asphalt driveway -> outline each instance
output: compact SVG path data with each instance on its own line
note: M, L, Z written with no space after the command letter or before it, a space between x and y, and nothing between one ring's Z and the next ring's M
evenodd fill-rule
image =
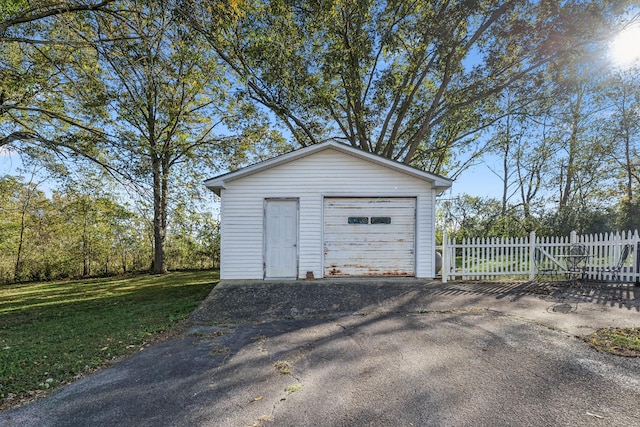
M194 326L182 338L148 348L107 369L69 385L46 399L0 414L0 426L385 426L605 425L640 426L640 360L617 357L595 352L574 334L598 326L586 320L640 324L640 318L633 287L624 290L626 298L612 292L607 297L583 290L531 289L518 284L511 287L428 284L402 282L389 289L389 283L314 284L302 289L288 286L228 283L218 287L193 317Z

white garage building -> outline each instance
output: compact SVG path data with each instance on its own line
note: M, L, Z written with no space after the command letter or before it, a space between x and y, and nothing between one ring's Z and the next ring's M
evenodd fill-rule
M221 279L282 279L360 276L414 276L420 278L434 277L435 241L435 204L437 195L452 185L450 180L335 141L328 141L297 150L245 168L209 179L204 184L221 197Z

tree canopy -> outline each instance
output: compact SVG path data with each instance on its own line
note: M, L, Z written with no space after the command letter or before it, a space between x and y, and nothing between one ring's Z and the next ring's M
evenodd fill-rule
M542 78L541 71L545 64L558 62L587 49L625 2L496 1L492 0L460 1L338 0L334 1L246 0L236 25L221 30L215 17L217 2L189 2L185 8L194 26L208 38L211 46L236 74L246 96L267 108L283 122L299 144L305 146L330 137L341 139L359 148L439 173L447 172L456 159L451 158L473 143L477 133L504 115L495 104L505 89L527 81L533 88Z
M151 198L153 207L154 253L153 271L161 274L167 270L165 245L171 201L188 188L176 185L177 179L191 174L197 181L206 165L213 170L235 162L251 150L251 143L258 138L268 142L273 136L250 107L229 93L224 71L216 54L207 48L200 33L190 30L178 12L177 1L120 0L97 2L37 2L26 9L27 3L19 2L2 17L6 34L2 40L3 56L10 60L5 73L13 78L6 80L0 126L2 143L44 159L52 152L59 156L79 156L109 171L129 188L134 187L145 197Z
M77 113L70 89L76 80L77 74L85 68L92 68L91 57L86 57L92 44L79 38L63 22L70 19L88 19L97 15L114 13L113 6L115 0L91 1L62 1L56 2L44 1L6 0L0 7L0 147L11 145L14 150L38 147L90 158L104 167L108 167L96 153L89 149L90 143L79 144L80 139L91 140L101 137L101 130L96 128Z

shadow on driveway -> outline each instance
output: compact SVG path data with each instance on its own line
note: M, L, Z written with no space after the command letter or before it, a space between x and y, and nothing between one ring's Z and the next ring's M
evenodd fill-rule
M632 309L640 312L640 287L633 284L597 282L554 281L534 282L529 281L518 283L508 282L504 283L466 282L443 287L454 292L493 294L499 299L508 298L515 300L525 296L533 296L546 297L550 300L562 301L568 299L577 302L585 302L622 308Z
M560 281L550 282L451 282L444 284L438 281L404 279L325 279L310 281L259 282L243 281L222 281L192 315L192 320L199 322L221 322L271 319L276 318L300 318L347 315L359 312L416 312L438 310L463 309L473 307L493 308L500 301L516 303L526 296L551 303L589 303L623 310L619 315L623 317L625 309L640 312L640 287L624 284L590 283L581 285L576 283ZM508 310L510 305L502 304L499 308ZM516 304L510 308L518 308L524 306Z
M181 338L151 347L64 388L49 397L17 409L0 414L0 426L85 426L89 425L188 426L450 426L640 425L640 359L625 359L593 351L584 342L558 330L489 308L493 304L561 317L577 314L548 312L547 308L575 298L593 298L588 304L610 308L610 299L560 284L451 283L386 281L345 281L221 283L192 315L193 327ZM615 314L637 317L634 305L616 305Z

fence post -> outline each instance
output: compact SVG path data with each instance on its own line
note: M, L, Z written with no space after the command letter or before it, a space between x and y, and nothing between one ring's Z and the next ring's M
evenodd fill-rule
M577 233L574 229L570 234L570 244L572 244L577 243Z
M534 231L531 231L529 237L529 280L532 281L535 279L535 259L536 239L536 235Z
M638 229L635 229L634 233L633 234L633 239L635 243L635 249L636 257L634 267L635 265L635 274L636 272L635 281L635 286L638 287L640 286L640 237L638 233Z
M449 268L449 252L447 242L448 244L448 238L446 229L443 230L442 245L442 256L441 277L442 283L447 283Z

